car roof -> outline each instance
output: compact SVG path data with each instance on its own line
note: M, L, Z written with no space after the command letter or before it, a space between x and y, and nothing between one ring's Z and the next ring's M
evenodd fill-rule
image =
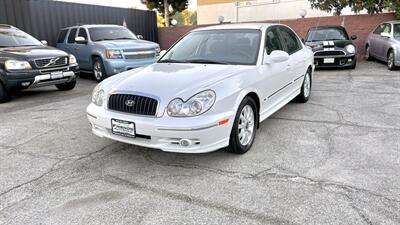
M387 23L396 24L400 24L400 20L395 20L386 22Z
M106 24L79 24L81 25L77 25L69 27L63 28L64 29L68 29L80 27L90 28L97 27L124 27L120 25Z
M315 29L322 29L329 28L333 28L346 29L342 26L338 25L322 25L324 26L319 26L311 27L310 30Z
M287 26L283 24L279 24L261 23L226 23L228 24L223 24L198 28L192 31L212 30L216 30L227 29L225 30L234 29L255 29L259 30L265 27L268 27L274 25L280 25Z

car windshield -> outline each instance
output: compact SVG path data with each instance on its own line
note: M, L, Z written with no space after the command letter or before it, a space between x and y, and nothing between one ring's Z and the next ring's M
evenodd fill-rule
M10 47L31 46L43 46L43 44L39 41L33 37L19 30L13 29L0 29L0 47Z
M88 29L92 41L114 40L122 40L126 39L131 40L137 40L137 38L131 31L126 28L122 27L94 27Z
M394 36L395 38L400 40L400 24L394 24Z
M248 65L255 65L257 61L259 51L261 35L261 30L242 29L240 30L219 30L197 31L188 34L169 50L159 62L184 63L196 63L219 64Z
M327 41L334 40L349 40L349 39L348 35L344 29L338 28L315 28L310 30L307 36L307 42Z

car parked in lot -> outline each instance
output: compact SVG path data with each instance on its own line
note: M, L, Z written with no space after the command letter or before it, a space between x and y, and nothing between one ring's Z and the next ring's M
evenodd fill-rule
M356 47L351 41L357 39L357 35L349 36L345 28L341 26L320 26L309 29L305 42L306 40L306 45L310 46L314 52L315 64L316 68L348 68L355 69L357 61L357 51Z
M365 46L365 58L370 61L373 58L386 62L389 70L393 70L400 66L400 21L391 21L380 24L374 31L370 33L366 41Z
M70 90L74 88L76 83L76 73L80 70L74 56L63 51L47 46L28 34L16 28L9 25L0 25L0 104L10 100L12 92L23 89L54 85L60 90Z
M82 71L93 72L97 81L100 81L112 75L126 71L135 68L151 64L155 62L160 51L160 46L156 43L144 40L140 40L137 36L128 29L122 26L114 25L80 25L62 29L59 35L56 47L72 54L76 57Z
M314 60L312 51L302 43L298 36L288 26L269 24L229 24L197 29L189 33L165 53L157 63L146 67L125 72L104 80L93 91L92 102L86 110L94 134L122 142L173 152L190 153L200 153L212 151L229 146L229 151L236 153L245 153L250 149L255 138L257 125L296 97L299 102L307 102L310 96Z

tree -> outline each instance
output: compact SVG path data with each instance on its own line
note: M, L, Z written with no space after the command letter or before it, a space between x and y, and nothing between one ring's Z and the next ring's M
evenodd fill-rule
M188 0L141 0L142 3L146 5L148 9L152 10L154 9L158 11L165 19L165 25L169 27L170 16L174 15L177 12L181 12L186 9L187 9L188 5ZM170 10L172 7L172 11Z
M197 23L197 15L196 11L194 12L191 11L187 9L181 12L177 13L171 18L176 20L178 25L196 25Z
M312 8L319 9L328 12L332 12L336 15L341 15L342 10L347 7L350 7L353 11L357 13L366 10L370 14L382 13L385 9L396 12L397 15L400 19L400 0L308 0L311 4Z

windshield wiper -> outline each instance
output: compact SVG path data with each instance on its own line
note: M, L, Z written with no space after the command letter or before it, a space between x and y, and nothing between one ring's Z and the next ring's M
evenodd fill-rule
M100 39L94 40L94 42L101 41L111 40L115 40L117 39L103 38L105 39Z
M159 63L186 63L188 62L180 60L168 59L163 59L165 60L160 60Z
M229 63L221 61L210 60L206 59L188 59L190 60L186 60L185 62L190 63L199 63L204 64L202 63L207 64L219 64L230 65Z
M115 40L137 40L134 38L126 37L123 37L114 39Z

